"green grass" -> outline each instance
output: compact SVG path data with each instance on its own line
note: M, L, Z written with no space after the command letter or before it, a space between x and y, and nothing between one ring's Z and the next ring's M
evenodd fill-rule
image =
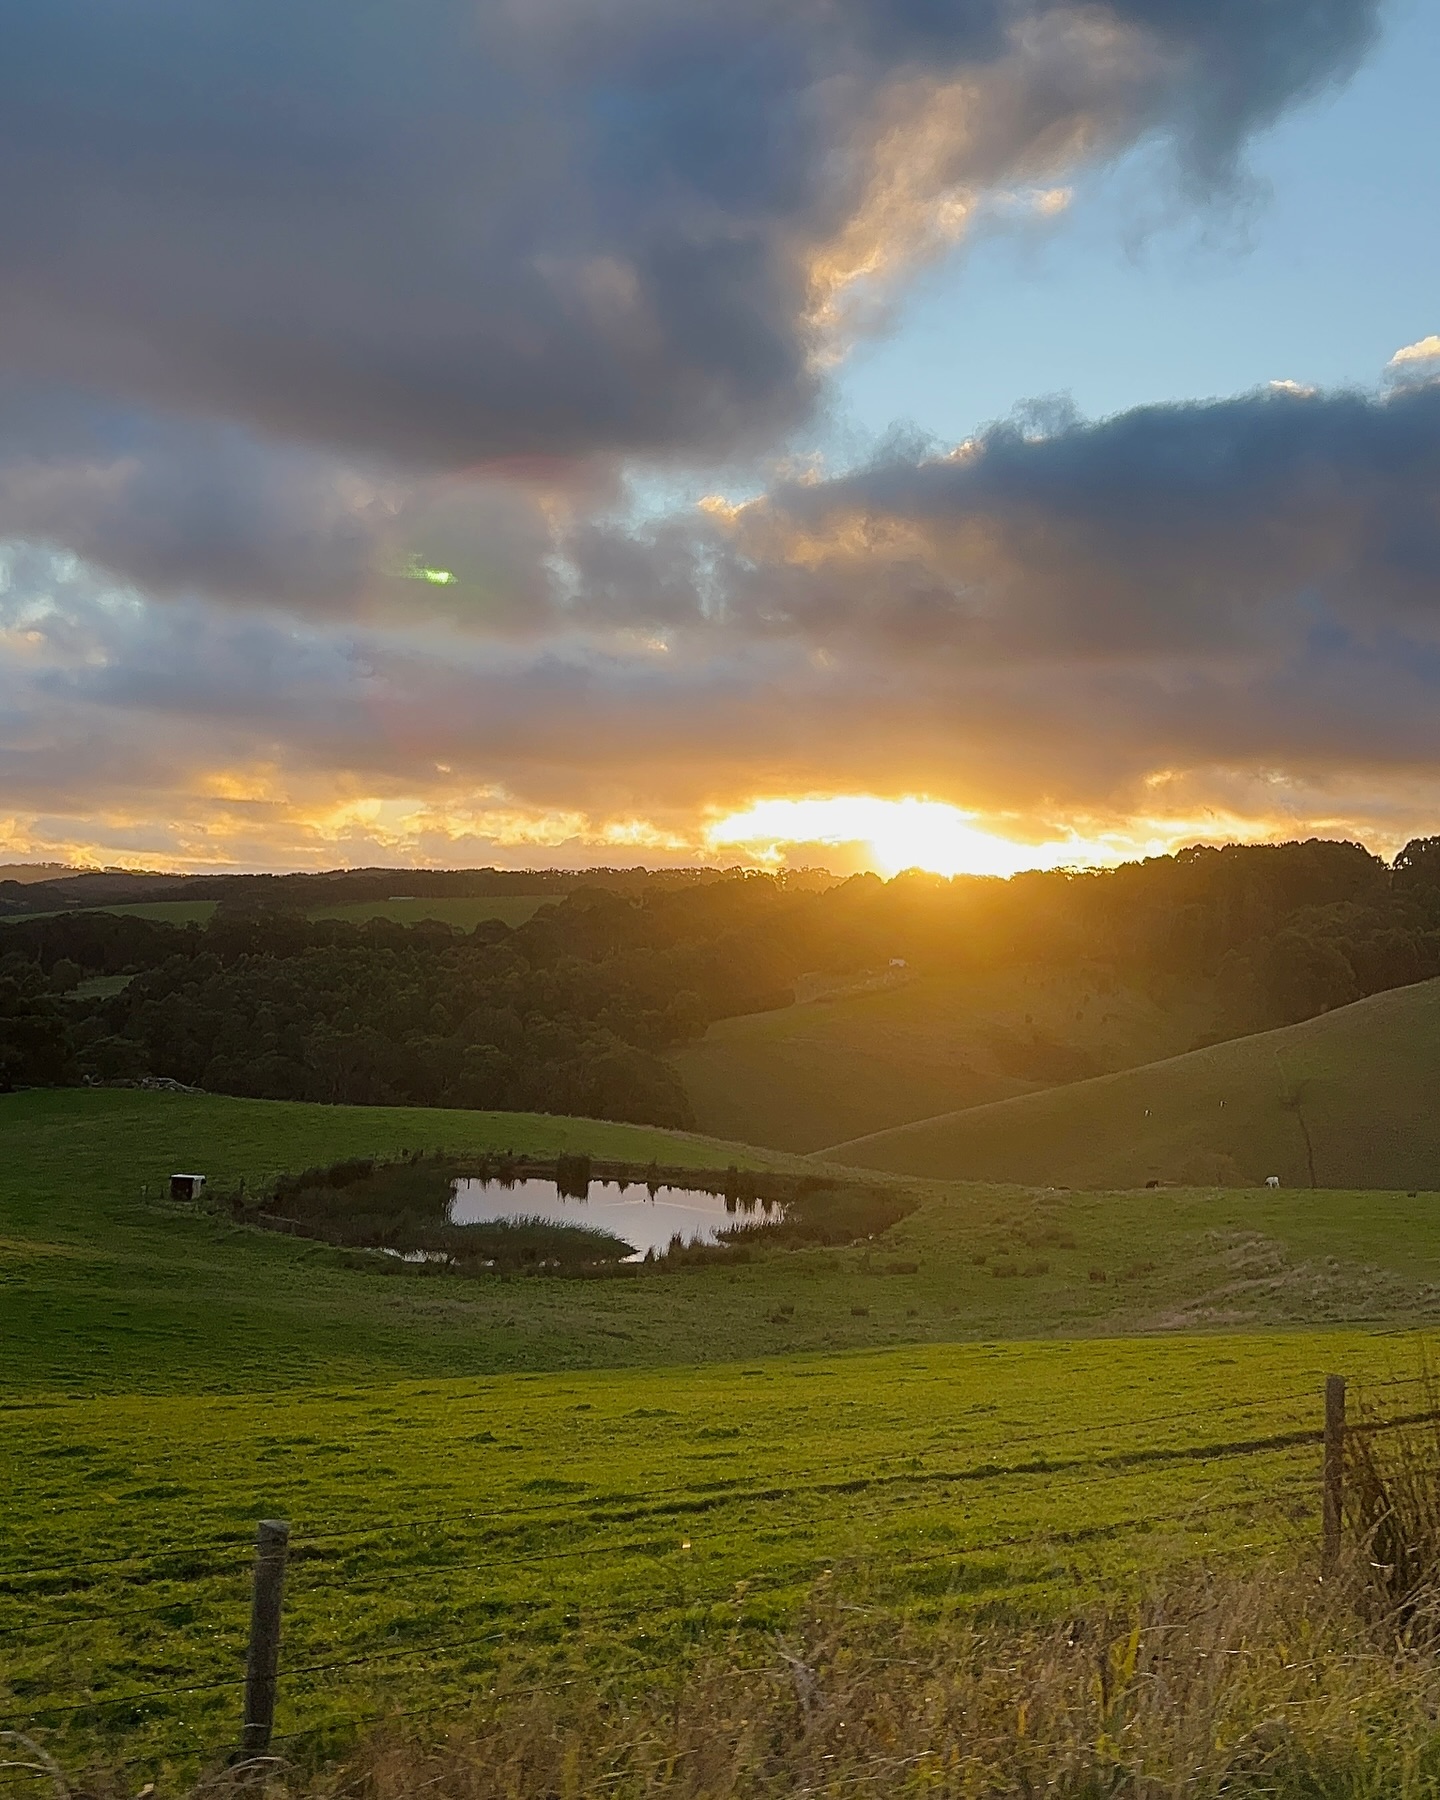
M1183 1049L1194 1041L1205 1021L1203 1009L1190 1005L1167 1011L1133 989L1102 991L1088 976L1009 966L960 977L893 972L785 1009L721 1021L674 1058L703 1131L802 1152L931 1115L1029 1092L1083 1074L1140 1063Z
M1433 1189L1440 1185L1440 1115L1433 1102L1440 1076L1440 982L1431 981L1377 995L1304 1023L1064 1087L934 1118L830 1147L825 1155L854 1165L936 1178L1124 1186L1151 1181L1256 1184L1276 1174L1287 1189L1312 1185L1323 1187Z
M254 1230L163 1198L169 1173L197 1169L219 1187L243 1178L253 1188L282 1170L404 1148L586 1150L601 1156L695 1166L816 1167L684 1134L544 1116L329 1107L123 1090L71 1090L0 1097L0 1296L6 1316L5 1391L28 1394L233 1390L502 1371L677 1364L983 1338L1155 1331L1193 1324L1421 1322L1435 1317L1440 1268L1440 1207L1434 1195L1197 1191L1062 1194L965 1186L923 1188L921 1207L873 1246L781 1252L745 1264L594 1281L467 1279ZM997 1280L995 1268L1036 1268L1045 1272Z
M7 1319L5 1384L10 1391L161 1387L176 1391L282 1382L622 1361L704 1354L707 1325L699 1297L668 1314L638 1303L626 1284L535 1283L518 1291L395 1266L388 1258L358 1270L326 1246L250 1230L163 1199L171 1172L201 1171L219 1188L244 1179L253 1190L279 1173L358 1154L390 1155L409 1149L589 1150L598 1156L711 1167L731 1161L736 1148L684 1133L539 1115L338 1107L122 1090L58 1090L0 1096L0 1283ZM773 1153L756 1152L750 1166L785 1163Z
M76 1090L0 1096L0 1294L5 1356L0 1382L0 1721L35 1728L71 1768L95 1754L174 1781L233 1735L253 1521L285 1515L297 1531L287 1607L281 1730L347 1725L368 1712L452 1704L493 1680L560 1682L583 1661L649 1684L679 1679L697 1651L719 1643L762 1658L824 1569L864 1606L936 1620L957 1606L1030 1617L1194 1555L1245 1559L1306 1554L1314 1536L1315 1446L1281 1439L1316 1425L1324 1373L1381 1380L1416 1368L1440 1311L1440 1207L1434 1195L1183 1190L1094 1193L910 1182L920 1206L875 1244L764 1255L749 1264L595 1281L463 1278L255 1231L158 1197L173 1169L204 1170L217 1185L359 1154L445 1146L814 1170L813 1163L684 1134L556 1117L315 1106L121 1090ZM93 1700L154 1694L92 1711L64 1711Z
M224 1745L236 1722L252 1523L260 1516L288 1517L297 1536L287 1607L281 1731L350 1720L370 1709L453 1702L504 1665L553 1681L580 1656L612 1668L678 1670L699 1644L749 1634L764 1654L770 1633L826 1568L865 1586L868 1602L935 1617L957 1604L1053 1611L1095 1587L1190 1555L1291 1553L1314 1538L1317 1448L1288 1439L1314 1429L1326 1371L1383 1378L1415 1366L1417 1344L1354 1334L942 1347L667 1371L591 1371L526 1379L435 1380L308 1392L10 1404L2 1416L12 1466L0 1584L0 1640L6 1644L0 1711L67 1752L119 1742L130 1756L183 1759ZM156 1697L71 1716L70 1706L157 1691Z

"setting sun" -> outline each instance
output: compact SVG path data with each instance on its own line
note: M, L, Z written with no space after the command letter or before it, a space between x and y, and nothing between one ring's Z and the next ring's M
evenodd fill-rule
M778 860L785 845L806 844L827 846L854 845L866 850L865 864L886 877L912 867L947 876L961 874L1008 876L1024 870L1113 862L1115 850L1074 837L1038 843L1021 843L986 830L974 823L976 816L947 803L916 797L888 799L865 795L762 800L713 824L706 835L713 847L743 847L764 860Z

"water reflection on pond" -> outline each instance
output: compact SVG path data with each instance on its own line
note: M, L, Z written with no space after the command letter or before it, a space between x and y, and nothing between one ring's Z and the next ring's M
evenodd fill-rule
M724 1197L699 1190L660 1186L653 1199L645 1186L593 1181L584 1200L561 1195L553 1180L531 1178L504 1185L497 1181L456 1180L448 1214L451 1224L464 1225L531 1219L566 1225L585 1225L606 1229L632 1246L630 1261L642 1260L647 1250L662 1253L678 1233L684 1243L714 1243L721 1228L746 1222L727 1210Z

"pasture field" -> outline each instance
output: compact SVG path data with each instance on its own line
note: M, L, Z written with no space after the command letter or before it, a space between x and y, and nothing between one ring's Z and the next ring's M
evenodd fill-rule
M1386 1383L1414 1369L1423 1346L1403 1336L1296 1334L900 1349L851 1356L770 1359L701 1368L373 1384L294 1393L8 1402L4 1410L7 1536L0 1560L0 1725L34 1730L70 1764L90 1754L139 1760L147 1776L213 1759L236 1730L252 1525L259 1516L287 1517L294 1531L279 1731L334 1742L371 1714L459 1704L483 1682L560 1684L582 1662L644 1684L680 1678L689 1656L718 1639L768 1656L773 1632L819 1581L862 1603L937 1620L961 1606L1010 1617L1075 1605L1103 1579L1115 1592L1184 1557L1289 1558L1314 1554L1320 1383L1333 1368Z
M717 1021L700 1041L674 1054L701 1130L800 1153L940 1113L1006 1098L1185 1050L1208 1024L1208 1012L1196 1002L1165 1009L1140 991L1112 985L1107 993L1089 976L1008 965L952 976L903 972L808 999L790 1008Z
M1421 1323L1440 1317L1440 1205L1433 1194L1251 1192L1213 1189L1096 1193L897 1182L919 1205L875 1245L762 1254L748 1263L588 1280L468 1278L252 1229L163 1197L169 1173L196 1168L218 1186L244 1179L252 1190L283 1169L414 1148L567 1150L680 1165L818 1168L781 1155L645 1128L542 1116L333 1107L127 1090L65 1090L0 1097L0 1300L6 1320L5 1391L78 1395L134 1389L184 1392L574 1367L656 1365L963 1340L1288 1324Z
M1195 1559L1288 1566L1314 1553L1321 1380L1339 1370L1392 1409L1412 1402L1440 1320L1440 1209L1433 1195L1190 1190L1089 1193L878 1178L919 1203L876 1243L601 1280L464 1278L258 1231L158 1196L172 1170L202 1169L217 1186L351 1155L416 1148L567 1150L687 1166L822 1167L781 1154L644 1128L541 1116L326 1107L130 1090L70 1090L0 1096L0 1506L0 1729L27 1729L74 1771L93 1761L171 1792L222 1755L235 1736L254 1521L281 1515L294 1527L282 1664L281 1749L303 1765L327 1761L377 1716L446 1714L480 1693L554 1691L596 1669L640 1692L676 1684L710 1651L761 1661L816 1591L929 1631L960 1613L1000 1621L1054 1615Z
M138 1384L181 1390L348 1377L362 1371L394 1375L674 1357L681 1343L703 1356L704 1308L697 1302L657 1319L630 1301L628 1283L583 1289L466 1283L376 1257L352 1258L319 1244L233 1227L228 1220L163 1199L169 1173L194 1168L217 1186L261 1186L279 1173L354 1155L393 1155L409 1149L564 1151L700 1166L726 1166L735 1148L686 1134L557 1117L394 1108L352 1108L130 1090L38 1090L0 1098L0 1299L7 1321L4 1384L9 1391L88 1391ZM757 1151L750 1166L778 1165L787 1159Z
M1440 1187L1440 1117L1431 1101L1440 1078L1440 980L1381 993L1296 1025L1231 1041L1144 1066L834 1144L822 1154L835 1161L924 1177L994 1181L1045 1181L1092 1187L1137 1185L1149 1180L1252 1185L1275 1173L1287 1188L1327 1187L1423 1189Z
M235 1225L226 1217L162 1198L171 1171L196 1169L221 1186L244 1178L253 1189L281 1170L407 1148L565 1150L697 1166L816 1168L814 1164L682 1134L547 1116L332 1107L126 1090L71 1090L0 1097L0 1300L6 1320L5 1391L76 1396L134 1389L183 1392L597 1366L648 1366L975 1339L1147 1332L1211 1325L1422 1323L1440 1317L1440 1208L1434 1195L1194 1191L1094 1193L896 1183L920 1204L874 1245L758 1254L752 1262L591 1280L471 1278Z

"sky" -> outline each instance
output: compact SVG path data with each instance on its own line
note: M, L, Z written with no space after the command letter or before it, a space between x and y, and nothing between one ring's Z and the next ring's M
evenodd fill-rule
M1354 76L1252 138L1246 156L1249 193L1212 211L1176 209L1136 155L1078 187L1070 204L1045 230L996 231L915 284L888 334L855 354L840 378L845 407L859 428L881 434L900 416L939 438L959 439L1032 396L1066 392L1086 417L1103 416L1154 401L1225 397L1283 379L1328 387L1374 387L1393 350L1439 330L1440 233L1429 227L1440 140L1432 112L1440 66L1440 8L1410 0L1382 11L1383 34Z
M1440 234L1433 228L1440 10L1411 0L811 0L201 0L56 0L15 26L0 93L0 860L190 869L731 863L984 872L1114 861L1201 841L1350 835L1385 853L1440 827Z

